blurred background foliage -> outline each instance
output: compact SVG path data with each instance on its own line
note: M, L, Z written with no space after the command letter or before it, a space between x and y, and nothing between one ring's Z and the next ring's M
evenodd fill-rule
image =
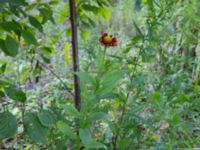
M81 80L82 109L79 113L73 106L73 73L72 69L70 13L68 0L1 0L0 5L0 125L0 149L21 150L29 150L46 149L50 150L77 149L111 149L115 150L154 149L163 150L161 149L190 148L200 147L200 71L199 54L200 4L198 0L76 0L79 42L79 54L81 71L77 73ZM118 46L107 49L106 57L103 56L103 47L98 40L102 32L107 32L118 38Z

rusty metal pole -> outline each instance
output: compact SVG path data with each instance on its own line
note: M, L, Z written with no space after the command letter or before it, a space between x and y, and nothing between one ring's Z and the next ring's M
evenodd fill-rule
M79 70L79 66L78 49L78 39L77 28L76 11L76 5L75 0L69 0L70 12L71 27L72 35L72 47L73 63L73 70L74 72L78 72ZM76 109L80 111L81 106L80 87L80 80L78 76L74 74L74 85L75 89L74 100Z

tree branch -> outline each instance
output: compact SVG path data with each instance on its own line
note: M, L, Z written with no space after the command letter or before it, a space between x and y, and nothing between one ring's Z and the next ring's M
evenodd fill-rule
M66 90L73 96L74 96L74 94L71 90L61 78L50 68L38 60L38 62L40 65L41 66L46 69L50 71L63 85Z

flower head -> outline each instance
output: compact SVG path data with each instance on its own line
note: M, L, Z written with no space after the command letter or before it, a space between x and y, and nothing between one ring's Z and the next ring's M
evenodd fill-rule
M117 38L112 36L112 35L107 34L109 33L103 33L101 37L99 38L99 42L106 47L117 46L118 44Z

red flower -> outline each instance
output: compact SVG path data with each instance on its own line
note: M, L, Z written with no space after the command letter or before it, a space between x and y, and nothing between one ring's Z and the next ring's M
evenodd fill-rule
M106 47L117 46L118 44L117 38L112 36L113 35L108 35L108 33L103 33L101 37L99 38L99 42Z

